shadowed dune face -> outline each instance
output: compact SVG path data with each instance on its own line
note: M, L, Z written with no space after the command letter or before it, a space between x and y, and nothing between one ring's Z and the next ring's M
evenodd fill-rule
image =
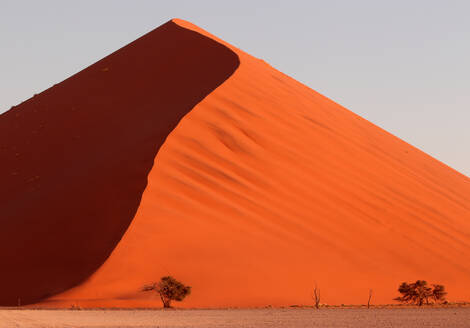
M37 302L46 297L70 288L84 281L104 262L120 240L134 217L147 184L147 177L159 148L183 116L234 72L239 64L238 56L222 44L195 32L169 22L70 78L21 104L0 116L0 305L17 305L19 298L22 304Z

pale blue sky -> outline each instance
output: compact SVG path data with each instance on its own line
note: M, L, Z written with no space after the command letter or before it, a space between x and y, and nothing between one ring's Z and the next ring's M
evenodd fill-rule
M470 175L470 0L322 0L259 1L187 0L155 1L85 0L75 1L57 0L0 0L0 113L55 84L174 17L188 20L257 57L262 58L278 69L293 77L465 174Z

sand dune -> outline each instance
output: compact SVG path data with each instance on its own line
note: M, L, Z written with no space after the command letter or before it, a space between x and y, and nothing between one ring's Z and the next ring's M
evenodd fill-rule
M2 304L11 304L21 292L29 301L51 306L145 306L161 304L157 297L139 291L140 286L169 273L193 287L193 294L178 306L205 307L285 305L311 303L310 290L315 283L321 288L324 304L358 304L366 302L370 287L374 290L374 303L390 303L400 282L419 278L447 285L452 300L470 299L470 179L255 58L227 44L187 22L176 19L144 37L145 46L134 43L48 91L28 101L0 117L0 140L9 140L2 148L1 170L7 177L7 187L2 186L1 198L6 205L1 218L7 228L1 231L1 256L9 261L7 272L0 273L6 294L0 296ZM55 133L41 139L26 134L47 119L54 119ZM76 134L87 136L80 139L64 158L55 153ZM136 68L127 67L129 55L124 49L134 50ZM118 109L118 123L107 123L115 105ZM13 157L20 144L23 153L34 152L29 158ZM138 56L154 46L156 59ZM101 79L115 71L113 76L88 88L95 78ZM11 175L18 165L30 175ZM78 104L78 115L65 110ZM26 182L30 176L40 176L36 182ZM44 296L65 290L77 286L44 300ZM108 88L107 83L113 83L119 91ZM113 70L113 62L119 62L119 69ZM64 89L64 97L54 95ZM35 173L39 166L45 173Z

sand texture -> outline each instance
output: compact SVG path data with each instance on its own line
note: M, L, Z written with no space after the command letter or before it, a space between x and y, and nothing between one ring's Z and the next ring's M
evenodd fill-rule
M123 307L159 306L157 295L138 291L142 285L170 274L193 287L193 293L179 307L274 306L311 303L310 292L315 283L321 288L323 304L364 304L370 288L374 290L373 303L391 303L400 281L422 279L447 285L450 300L470 300L470 179L259 60L184 21L175 20L143 37L147 44L128 46L134 57L121 50L53 88L0 116L1 170L8 180L0 189L2 203L1 256L7 259L7 271L0 273L2 305L11 305L20 297L31 302L42 301L42 306Z
M174 328L178 327L193 328L270 328L279 327L302 328L306 327L337 328L353 327L370 328L383 327L431 328L438 327L467 328L470 321L470 309L466 308L462 309L450 309L353 309L315 310L310 309L296 310L289 309L249 310L197 310L175 311L106 310L86 311L72 311L62 310L46 311L24 310L20 311L10 310L0 310L0 319L3 328L14 328L18 327L39 328L47 327L64 328L133 328Z

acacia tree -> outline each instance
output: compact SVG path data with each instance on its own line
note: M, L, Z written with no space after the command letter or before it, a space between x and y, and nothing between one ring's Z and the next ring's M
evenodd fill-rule
M422 280L418 280L413 283L407 283L405 282L401 283L398 289L399 292L402 296L393 299L402 303L415 304L421 307L425 301L428 305L430 300L434 299L435 302L441 301L445 301L445 296L447 294L443 285L439 285L433 284L433 288L429 287L426 281Z
M161 278L160 282L146 285L142 288L142 291L155 291L159 294L163 304L163 308L171 308L171 301L181 301L187 296L191 293L191 286L186 286L171 276L166 276Z

